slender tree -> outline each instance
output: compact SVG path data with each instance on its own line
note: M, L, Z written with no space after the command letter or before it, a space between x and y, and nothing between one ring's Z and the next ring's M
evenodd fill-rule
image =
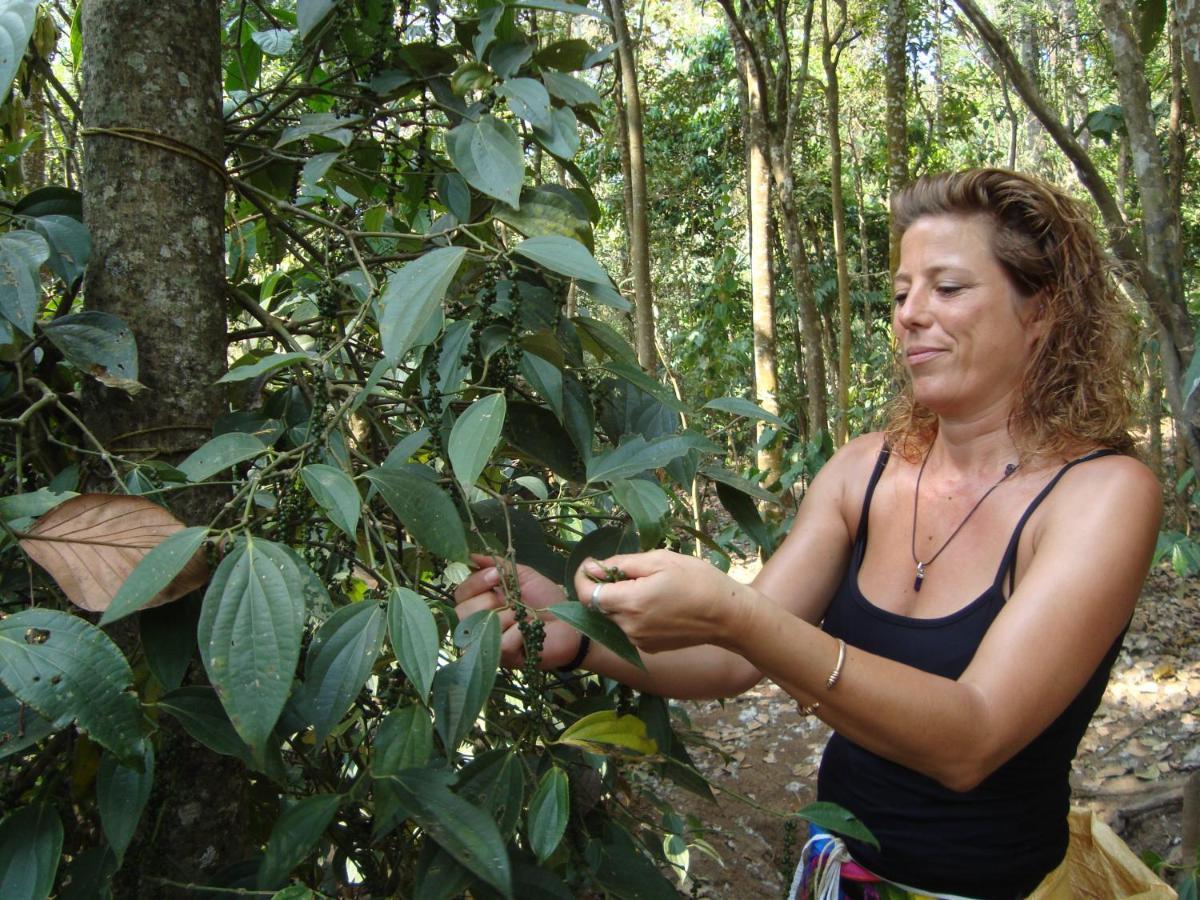
M907 97L907 56L908 16L906 0L887 0L885 7L885 126L887 146L887 182L889 199L906 186L909 180L906 101ZM899 236L889 215L889 272L895 272L899 261Z

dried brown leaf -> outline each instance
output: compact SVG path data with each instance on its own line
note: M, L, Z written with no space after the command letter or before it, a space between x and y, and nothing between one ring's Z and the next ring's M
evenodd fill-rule
M72 603L88 611L99 612L106 610L122 584L150 550L185 526L168 511L143 497L92 493L77 496L59 505L43 516L30 531L21 534L20 545L30 557L49 573ZM201 551L194 556L175 579L149 602L146 607L161 605L179 598L205 583L210 575Z

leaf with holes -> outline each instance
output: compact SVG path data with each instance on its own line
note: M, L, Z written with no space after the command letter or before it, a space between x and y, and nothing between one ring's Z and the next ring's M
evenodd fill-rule
M103 612L150 551L184 528L183 524L160 506L143 497L100 494L84 494L60 504L43 516L31 530L20 534L22 549L51 575L72 603L88 611ZM201 555L192 556L170 583L160 589L143 606L157 606L178 598L200 586L208 579L208 569Z
M42 325L42 330L63 354L67 361L80 370L97 378L108 377L134 382L138 376L137 346L132 332L124 321L117 316L97 311L85 311L49 321Z
M363 687L381 650L386 624L384 609L378 602L362 601L339 609L323 623L314 636L306 654L304 683L299 700L314 728L316 742L320 744L340 720Z
M50 895L58 868L64 835L62 823L54 807L47 805L22 807L8 814L0 824L0 897L28 900L42 900Z
M96 742L124 760L139 756L142 752L141 717L136 696L130 690L134 675L124 655L102 630L79 618L57 610L30 608L0 620L0 680L13 695L51 722L56 730L74 722Z
M199 647L204 666L238 734L260 755L289 695L299 655L305 613L300 572L289 556L269 541L248 537L245 544L228 555L218 568L207 591L198 627Z

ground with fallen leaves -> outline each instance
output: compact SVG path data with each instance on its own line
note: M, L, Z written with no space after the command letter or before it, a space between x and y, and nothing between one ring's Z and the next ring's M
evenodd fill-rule
M1114 668L1107 692L1080 747L1072 775L1073 803L1091 806L1139 853L1149 850L1167 858L1179 842L1182 787L1190 771L1200 768L1200 648L1194 639L1200 625L1200 584L1180 579L1164 565L1152 573ZM739 900L782 897L787 884L780 868L787 852L782 815L815 799L815 772L829 729L816 719L800 717L792 700L774 685L765 682L734 701L680 704L710 747L692 748L696 764L720 790L716 807L674 787L667 790L678 809L697 815L709 829L706 838L722 858L719 863L694 850L690 853L692 877L680 887L694 896ZM748 580L754 572L745 568L732 574Z

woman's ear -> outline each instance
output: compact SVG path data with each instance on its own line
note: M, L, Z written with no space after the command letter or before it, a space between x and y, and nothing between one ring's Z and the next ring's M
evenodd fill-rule
M1021 317L1029 340L1029 345L1032 349L1044 339L1049 330L1050 324L1046 300L1046 291L1042 289L1024 301Z

